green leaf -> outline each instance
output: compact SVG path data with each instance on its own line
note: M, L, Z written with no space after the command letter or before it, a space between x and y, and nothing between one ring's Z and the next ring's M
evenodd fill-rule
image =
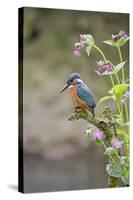
M79 36L83 39L84 43L88 44L87 45L86 50L86 52L89 57L93 44L94 44L94 40L92 35L86 34L82 35Z
M116 46L116 42L113 40L107 40L105 41L102 42L111 46Z
M94 130L90 128L86 130L86 133L89 139L91 139L93 131Z
M88 56L89 56L93 45L91 44L92 45L88 45L86 48L86 52Z
M95 142L98 146L102 146L102 141L100 140L96 140Z
M112 95L112 97L117 103L118 101L118 100L122 99L123 95L126 91L129 86L129 84L123 83L124 84L120 84L116 85L107 92L111 95Z
M99 76L103 76L110 75L114 74L114 71L108 72L106 71L100 74L99 75Z
M113 90L115 94L116 101L118 101L120 98L121 100L124 93L125 93L128 87L128 84L126 84L122 83L124 84L119 84L114 86L113 89Z
M118 178L121 177L121 171L119 167L114 164L107 164L106 166L106 170L109 176L118 177Z
M124 184L129 185L129 177L127 176L121 176L121 180Z
M127 135L126 131L121 129L118 129L117 127L117 133L121 135Z
M114 70L114 74L116 74L122 69L126 62L125 60L124 62L120 63L117 65L116 66Z
M129 37L121 37L117 42L117 46L120 47L124 45L129 39Z
M104 155L109 155L107 156L114 155L116 154L116 152L115 148L111 147L109 147L105 150Z
M113 88L112 88L107 92L112 95L113 95Z
M104 41L102 42L109 45L112 46L120 47L124 45L129 39L129 37L122 37L117 41L115 41L112 39Z
M129 136L125 130L121 129L116 128L118 129L116 129L117 133L117 134L121 135L128 140L129 138Z
M89 124L87 130L86 128L86 133L88 137L88 139L92 139L92 135L96 128L97 127L92 124Z
M101 97L98 103L99 104L110 99L114 99L114 97L112 96L103 96L105 97Z

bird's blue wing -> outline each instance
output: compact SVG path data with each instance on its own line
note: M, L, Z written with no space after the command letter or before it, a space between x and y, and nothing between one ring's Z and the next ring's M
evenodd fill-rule
M87 86L86 84L79 84L81 85L77 85L77 94L81 100L84 100L82 101L87 102L85 103L91 107L95 107L96 105L94 97L90 90Z

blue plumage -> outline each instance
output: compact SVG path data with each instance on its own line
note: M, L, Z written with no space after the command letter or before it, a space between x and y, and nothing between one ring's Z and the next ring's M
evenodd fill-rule
M85 83L80 83L82 84L78 84L77 87L77 94L79 97L81 99L89 106L93 108L96 106L95 100L93 95L88 87Z

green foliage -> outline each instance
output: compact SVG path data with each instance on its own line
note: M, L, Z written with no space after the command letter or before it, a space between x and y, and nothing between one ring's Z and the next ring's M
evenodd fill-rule
M119 166L115 164L107 164L106 166L106 170L110 177L111 176L119 178L121 177L121 171Z
M86 134L88 138L88 139L92 140L92 135L94 131L95 131L97 127L92 124L89 124L86 130Z
M98 76L105 76L114 74L114 72L112 71L108 71L110 72L106 71L102 73Z
M102 141L100 140L95 140L95 144L101 147L102 145Z
M126 91L129 86L129 84L123 83L121 84L117 84L112 87L108 92L111 96L112 94L112 99L113 99L117 102L122 99L122 98Z
M114 96L103 96L105 97L101 97L98 103L98 104L102 104L101 103L110 99L114 99Z
M124 45L129 39L129 37L123 38L123 37L119 39L116 45L118 47L120 47Z
M124 66L126 62L125 60L124 62L120 63L117 65L116 66L114 69L113 74L117 74Z
M104 155L110 156L111 155L115 155L117 153L115 148L111 147L110 147L106 148L106 149L104 153Z
M116 129L117 133L117 134L122 135L127 141L129 138L129 137L127 133L124 129L120 129L118 128Z
M111 99L113 99L116 105L117 113L111 114L110 110L107 114L104 109L103 116L104 114L104 120L108 120L104 130L103 126L104 124L101 123L99 130L102 129L104 133L104 137L95 139L95 133L100 134L100 132L93 132L97 129L93 124L89 125L88 129L86 131L88 138L92 140L93 137L95 143L99 146L103 146L105 150L104 155L108 157L110 163L106 165L106 170L111 179L109 177L110 184L108 185L112 186L118 186L120 180L124 185L128 185L129 183L129 134L128 136L129 127L128 108L124 99L129 97L129 93L127 90L129 86L128 82L126 80L128 80L128 76L125 80L125 72L124 73L126 61L123 61L120 47L121 47L130 39L124 31L120 31L118 34L112 35L112 39L104 41L104 43L117 48L119 57L121 62L115 66L112 62L107 59L102 51L94 42L93 36L89 34L81 35L83 40L86 45L85 51L89 57L92 47L93 47L99 52L103 59L98 62L99 68L96 72L98 76L106 76L110 78L112 84L112 88L108 91L108 95L101 97L98 104L100 104ZM120 148L123 148L123 151L120 151ZM126 112L126 120L124 115ZM122 157L121 152L124 152ZM95 120L91 120L92 123ZM107 124L111 124L111 126L107 125ZM114 178L114 181L111 180Z
M122 168L118 165L114 164L107 164L106 166L106 170L109 176L120 178L123 183L127 185L129 185L129 178L128 171L126 171L124 172Z
M124 184L129 185L129 178L128 174L124 176L121 176L121 180Z
M86 47L86 52L88 56L89 56L93 45L91 44Z
M112 95L105 96L100 98L99 102L97 103L99 104L105 101L112 99L116 101L117 102L122 99L123 95L126 91L129 85L127 84L117 84L119 85L114 85L114 87L110 90L107 92Z
M104 43L111 46L118 47L120 48L121 47L129 40L129 37L124 37L126 38L123 37L121 38L117 41L115 41L112 39L104 41L102 42Z
M129 85L124 83L122 84L114 85L113 89L115 96L116 101L118 102L118 100L122 99L123 94L125 93Z
M104 43L109 45L112 46L116 46L116 42L115 41L110 39L110 40L103 41Z

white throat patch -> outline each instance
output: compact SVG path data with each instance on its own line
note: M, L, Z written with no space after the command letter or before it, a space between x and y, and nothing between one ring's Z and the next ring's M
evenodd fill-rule
M74 87L75 86L71 85L68 87L69 89Z
M80 79L78 79L76 80L80 83L82 83L84 82Z

